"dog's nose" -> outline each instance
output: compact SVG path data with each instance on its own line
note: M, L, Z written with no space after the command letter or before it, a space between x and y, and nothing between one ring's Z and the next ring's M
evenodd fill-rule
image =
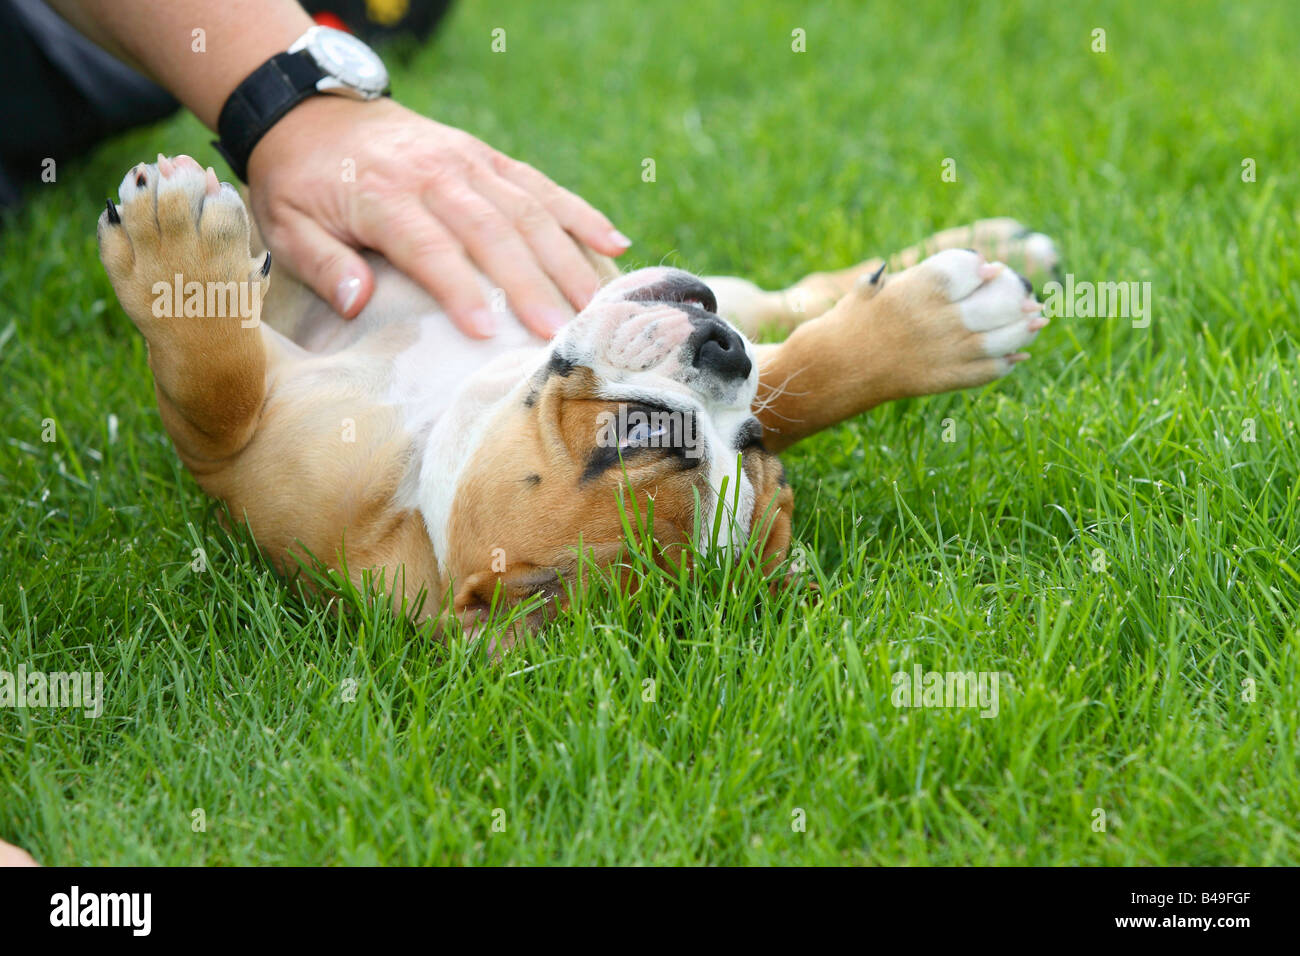
M724 321L711 318L699 323L689 341L694 347L694 366L729 381L747 379L752 369L752 364L740 335Z

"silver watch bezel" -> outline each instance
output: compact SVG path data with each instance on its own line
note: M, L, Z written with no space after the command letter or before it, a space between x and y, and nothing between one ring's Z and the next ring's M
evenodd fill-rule
M289 54L306 50L320 69L327 74L316 84L319 92L334 93L364 99L374 99L383 95L389 86L389 76L381 59L367 44L351 34L329 27L317 25L310 28L288 49ZM354 69L349 61L333 54L334 48L340 45L368 61L373 70L367 71Z

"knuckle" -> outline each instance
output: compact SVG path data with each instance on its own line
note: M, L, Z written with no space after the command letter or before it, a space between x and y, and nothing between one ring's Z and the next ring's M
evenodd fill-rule
M526 173L532 169L529 165L498 151L494 150L490 153L489 162L492 170L499 175L506 176L522 174Z
M385 164L371 163L358 163L356 178L356 190L363 195L379 197L388 197L396 191L396 185L393 177Z
M463 183L467 177L469 166L468 160L457 150L444 147L416 154L413 161L415 171L430 185L436 188L446 188L451 185Z
M462 215L465 226L476 235L486 239L501 239L510 232L507 221L492 204L482 199L475 201L464 201L462 205Z
M551 214L541 203L531 198L526 197L520 200L513 212L512 219L521 232L530 233L535 232L549 224L552 220Z
M416 261L420 261L443 258L460 255L462 251L460 245L451 238L441 234L425 232L418 235L410 242L409 249L411 257Z

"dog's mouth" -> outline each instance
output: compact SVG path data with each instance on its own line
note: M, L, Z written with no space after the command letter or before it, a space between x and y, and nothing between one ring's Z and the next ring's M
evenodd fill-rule
M552 348L552 363L587 367L606 386L605 397L632 397L649 401L658 392L689 395L710 412L738 412L751 406L757 387L757 356L752 346L740 332L716 313L717 301L713 291L695 276L679 270L658 268L631 273L610 284L560 334Z

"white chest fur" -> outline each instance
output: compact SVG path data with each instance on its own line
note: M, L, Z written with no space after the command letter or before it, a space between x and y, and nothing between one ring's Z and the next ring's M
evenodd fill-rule
M388 388L380 401L400 408L404 427L415 443L418 470L403 485L401 505L421 510L440 566L449 552L448 527L452 505L462 470L481 440L500 403L526 380L530 370L545 358L545 342L526 329L511 312L500 313L498 333L489 340L473 340L457 329L433 301L402 278L384 275L383 297L369 306L360 320L378 325L393 321L415 326L415 339L393 357Z

